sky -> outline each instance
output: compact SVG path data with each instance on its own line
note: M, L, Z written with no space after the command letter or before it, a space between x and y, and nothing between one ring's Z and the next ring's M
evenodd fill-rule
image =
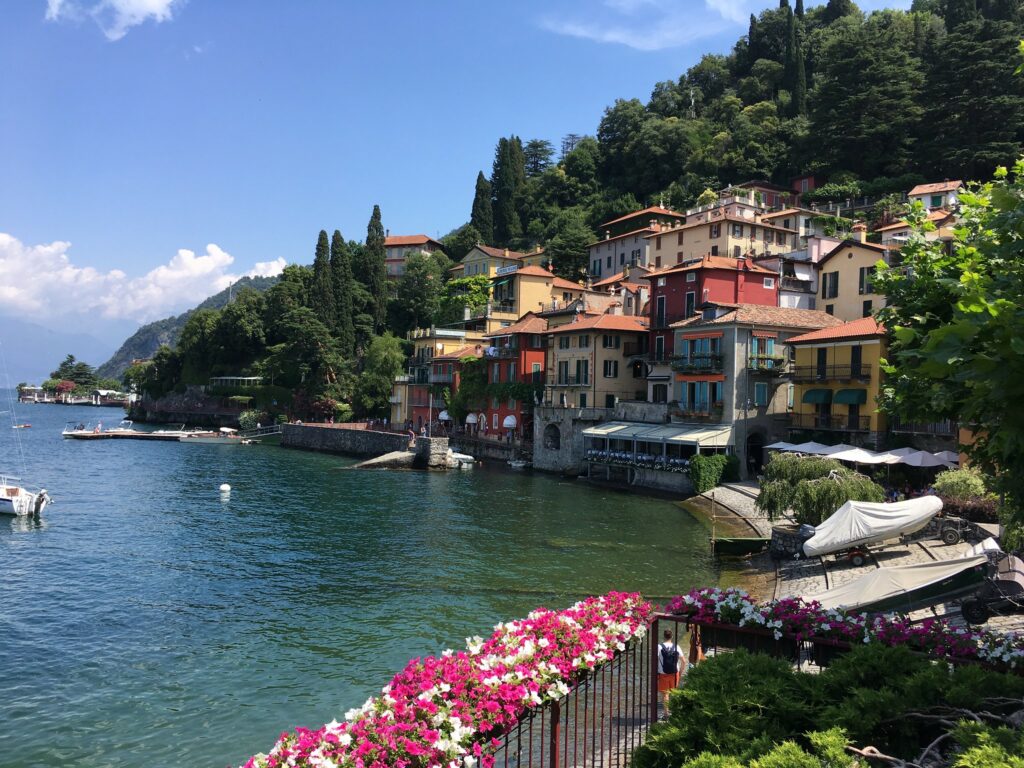
M504 134L559 142L565 133L594 134L604 108L619 98L647 99L655 82L677 78L706 52L726 52L746 30L749 14L777 4L774 0L521 0L517 3L320 0L4 0L0 8L0 338L5 316L109 339L114 348L136 325L185 310L244 275L275 274L287 263L311 263L319 229L340 229L346 238L362 240L374 203L391 233L442 235L468 220L477 171L489 173L495 142ZM911 0L861 0L860 8L908 7Z

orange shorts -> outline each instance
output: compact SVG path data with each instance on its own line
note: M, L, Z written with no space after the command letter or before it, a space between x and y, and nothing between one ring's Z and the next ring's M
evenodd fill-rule
M658 673L658 681L657 688L658 692L666 692L678 687L680 678L680 672L678 671L674 673Z

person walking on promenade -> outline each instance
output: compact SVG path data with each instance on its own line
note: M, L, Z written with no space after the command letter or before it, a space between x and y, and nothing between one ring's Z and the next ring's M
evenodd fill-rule
M669 696L672 690L678 687L681 674L681 668L686 662L681 650L673 639L672 630L666 629L663 633L663 642L659 645L658 656L658 694L661 699L665 719L669 714Z

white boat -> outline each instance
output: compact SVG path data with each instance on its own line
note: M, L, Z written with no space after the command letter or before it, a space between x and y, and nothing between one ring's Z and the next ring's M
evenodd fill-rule
M20 517L40 514L51 500L45 489L41 489L37 492L32 492L14 483L18 478L7 476L0 476L0 515Z
M189 433L183 434L178 438L180 442L196 444L239 445L247 445L259 442L241 436L237 434L237 430L225 427L221 427L218 432L214 432L210 431Z
M509 466L515 469L522 469L529 468L533 465L531 462L521 459L514 459L507 462Z
M453 451L449 451L449 458L454 462L456 462L459 468L466 469L472 468L476 462L475 458L470 455Z

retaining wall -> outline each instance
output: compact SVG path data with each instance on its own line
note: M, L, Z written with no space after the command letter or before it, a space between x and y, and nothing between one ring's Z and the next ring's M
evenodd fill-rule
M343 424L328 425L286 424L282 427L281 445L285 447L363 457L373 457L396 451L415 450L417 466L434 467L444 466L448 447L448 438L417 437L413 448L408 434L369 430L363 425L349 427Z

